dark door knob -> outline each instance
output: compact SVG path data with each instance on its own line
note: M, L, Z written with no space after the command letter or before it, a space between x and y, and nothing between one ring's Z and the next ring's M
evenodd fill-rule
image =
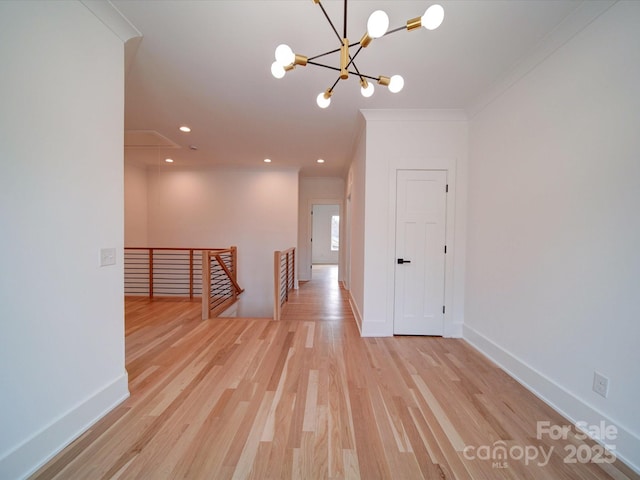
M411 262L410 260L406 260L402 258L398 258L397 261L398 264L412 263Z

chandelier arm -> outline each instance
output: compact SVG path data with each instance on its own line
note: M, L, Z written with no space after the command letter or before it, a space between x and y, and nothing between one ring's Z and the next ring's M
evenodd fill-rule
M336 71L341 71L341 69L337 67L332 66L323 64L309 60L307 63L308 64L325 68ZM350 74L355 75L361 78L366 78L371 80L378 81L379 77L374 77L369 75L363 74L358 71L349 71ZM338 80L331 89L333 89L339 80ZM355 69L355 64L354 67Z
M326 68L329 69L337 71L340 71L341 69L337 67L332 66L323 64L309 60L307 63L308 64Z
M318 1L318 4L334 32L342 44L342 39L326 11L324 7L320 1Z
M360 78L364 78L378 82L379 77L374 77L369 75L363 74L359 72L349 71L350 74L356 75L360 77Z
M329 55L331 54L340 52L341 48L337 48L308 58L309 61L314 60L323 56ZM360 41L349 44L349 48L359 45L360 45ZM359 53L362 48L363 47L360 47L354 56L354 57Z
M324 56L335 53L340 52L341 49L339 48L320 54L319 54L309 58L308 60L314 60L323 56Z
M357 75L360 79L361 81L365 78L366 78L377 81L379 77L374 77L362 74L354 63L351 63L356 71L349 71L350 75L351 74Z
M400 31L405 30L407 29L407 25L403 25L403 26L395 28L396 29L389 30L382 36L386 36L391 34Z
M350 60L346 66L347 68L351 65L353 64L354 68L357 70L358 70L354 63L354 61L356 57L360 52L362 50L362 46L361 45L353 56L349 55L349 58Z
M362 49L363 48L361 45L360 47L353 56L353 57L349 56L350 61L349 61L345 67L346 68L347 68L352 65L355 70L355 73L351 71L349 73L357 75L360 79L362 81L364 77L368 78L372 78L374 77L369 77L361 74L354 61L356 56L357 56Z
M344 7L343 26L343 31L344 33L342 38L344 39L348 38L347 33L347 0L344 0Z
M353 66L355 70L355 75L357 75L362 81L362 76L359 70L353 61L352 59L347 66L346 68L348 68L349 65L352 65ZM354 72L348 72L353 74Z
M340 52L341 49L338 48L321 54L316 55L307 59L307 63L318 66L322 66L336 70L340 70L339 68L331 67L313 61L316 59L334 53ZM353 64L355 58L358 54L361 51L362 47L360 47L353 56L350 56L350 60L346 67L348 67ZM359 42L349 45L350 47L355 46L359 44ZM355 67L357 71L357 67L353 66Z

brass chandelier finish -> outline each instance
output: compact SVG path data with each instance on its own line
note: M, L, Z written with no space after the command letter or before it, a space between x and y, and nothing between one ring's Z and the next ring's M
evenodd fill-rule
M272 65L271 70L274 77L281 78L289 71L293 70L297 66L312 65L338 71L339 75L333 85L317 96L317 104L322 108L329 106L332 93L340 80L347 80L350 74L357 76L361 87L362 96L368 97L373 94L374 88L370 80L380 85L388 87L391 92L396 93L403 89L404 80L400 75L386 76L374 76L362 74L355 63L356 58L363 48L367 48L374 39L403 30L411 31L423 26L430 31L436 28L442 23L444 11L440 5L435 4L430 6L423 16L408 20L405 25L388 31L388 17L385 12L378 10L371 14L367 23L367 30L358 42L350 44L347 35L347 0L344 0L343 35L341 36L326 11L320 0L312 0L314 4L318 5L341 43L339 48L310 57L293 53L289 46L282 44L276 50L276 60ZM320 57L339 52L340 57L339 66L328 65L317 61ZM350 54L350 47L359 47L354 55Z

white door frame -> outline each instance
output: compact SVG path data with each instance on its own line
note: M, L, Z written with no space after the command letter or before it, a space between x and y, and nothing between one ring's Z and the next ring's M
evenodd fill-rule
M444 313L446 258L446 225L448 172L444 170L424 169L397 169L396 174L396 186L401 185L401 177L410 182L414 180L427 181L432 195L436 195L437 210L433 210L427 205L418 206L414 204L408 212L405 206L400 207L398 201L407 195L406 190L396 189L395 209L396 219L395 233L396 247L395 256L399 264L398 258L410 255L410 264L406 266L395 265L394 276L394 311L393 328L394 334L407 335L444 335ZM404 217L398 218L399 208L403 214L418 222L409 221L417 228L416 234L420 235L421 229L426 228L423 234L428 236L427 230L437 237L430 240L430 252L423 258L424 251L416 244L413 249L402 248L399 252L397 242L401 239L407 242L405 226ZM412 292L423 301L414 305L413 313L406 318L404 309L407 305L407 292ZM431 300L425 305L425 282L431 283L429 296ZM420 272L430 264L436 269L428 273L426 279ZM429 219L426 223L423 208L427 208ZM431 220L436 220L436 230L429 229L434 225ZM407 274L416 280L407 282ZM416 218L416 208L421 211ZM421 285L418 291L413 289ZM428 313L423 309L428 306Z
M387 282L388 294L386 317L393 321L394 315L395 281L395 263L396 241L395 237L396 219L396 199L397 191L396 178L398 170L442 170L447 172L448 186L446 221L447 256L445 260L445 294L444 337L462 337L461 326L454 324L453 308L454 304L454 284L455 274L454 270L455 242L456 182L455 160L448 158L417 158L403 158L391 160L389 167L388 200L389 208L388 212L387 243L387 258L383 259L388 265L387 269L390 277ZM463 296L463 288L456 295Z
M311 213L313 209L313 205L338 205L340 217L340 243L338 269L338 279L342 280L343 269L345 258L344 237L346 228L344 220L344 203L343 199L333 198L312 198L308 200L306 207L306 227L304 233L305 237L300 240L300 244L306 246L306 258L300 258L299 272L305 271L306 275L301 278L306 279L311 279L312 251L312 246L311 241L313 226L312 217Z

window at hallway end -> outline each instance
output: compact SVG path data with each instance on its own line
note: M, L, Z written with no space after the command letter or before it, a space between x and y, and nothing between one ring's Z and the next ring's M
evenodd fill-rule
M331 251L339 251L339 227L340 219L339 215L331 215Z

